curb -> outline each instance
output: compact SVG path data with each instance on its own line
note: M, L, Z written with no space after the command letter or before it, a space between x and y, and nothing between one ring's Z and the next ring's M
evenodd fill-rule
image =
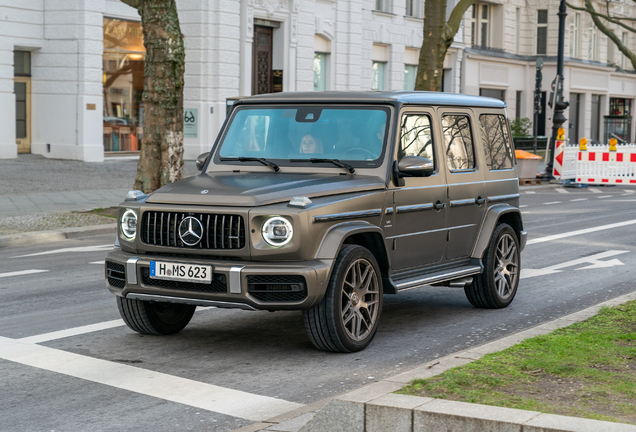
M96 225L81 227L76 227L54 230L27 232L0 236L0 248L4 247L50 242L81 237L111 233L115 235L117 224L112 224Z
M503 350L530 338L546 334L589 318L595 315L604 307L616 306L636 298L635 291L568 315L479 346L473 347L423 364L413 369L332 398L328 398L279 416L239 429L234 432L278 431L289 432L332 432L336 431L367 432L390 432L467 431L566 432L636 432L636 426L632 425L491 406L413 396L393 394L415 379L433 377L455 367L475 361L487 354Z

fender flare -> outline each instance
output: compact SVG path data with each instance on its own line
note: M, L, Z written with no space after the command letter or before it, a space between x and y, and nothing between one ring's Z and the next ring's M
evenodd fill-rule
M345 222L332 226L325 234L317 251L315 258L321 260L334 260L341 248L346 238L356 234L365 233L378 233L382 239L382 244L388 256L384 242L384 233L379 227L364 221L353 221L351 222Z
M514 213L518 215L520 223L522 221L521 214L519 209L508 204L497 204L490 207L487 212L481 227L479 237L473 249L471 257L481 259L487 247L493 232L501 216L505 214ZM522 226L518 226L519 231L518 234L520 243L521 241ZM517 226L512 228L517 230Z

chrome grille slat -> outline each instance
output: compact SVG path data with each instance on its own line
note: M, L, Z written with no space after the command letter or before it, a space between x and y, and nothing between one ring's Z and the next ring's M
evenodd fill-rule
M143 213L140 230L142 243L152 245L182 248L190 248L181 241L179 235L179 225L183 219L189 216L194 216L199 219L204 230L202 240L192 248L207 250L233 250L245 248L246 242L246 233L243 217L239 215L225 214L210 214L202 213L198 214L164 211L166 212L150 210Z

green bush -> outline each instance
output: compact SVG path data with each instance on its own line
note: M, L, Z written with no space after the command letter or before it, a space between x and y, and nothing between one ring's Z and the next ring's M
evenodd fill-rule
M515 118L510 124L513 136L515 137L526 136L531 136L531 131L532 123L529 118Z

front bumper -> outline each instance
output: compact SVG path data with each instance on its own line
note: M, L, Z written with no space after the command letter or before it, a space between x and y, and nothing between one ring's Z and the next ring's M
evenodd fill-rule
M259 262L207 259L199 257L179 257L156 255L142 255L113 250L106 255L105 275L107 288L114 294L126 298L153 301L256 310L294 310L311 308L320 302L327 287L332 260L317 260L290 262ZM214 276L212 284L169 282L148 278L150 262L157 260L189 264L212 265ZM293 294L279 291L264 292L261 288L266 285L254 285L268 280L272 283L266 286L275 288L284 286L286 280L300 282L293 287L304 286L304 290L296 290Z

